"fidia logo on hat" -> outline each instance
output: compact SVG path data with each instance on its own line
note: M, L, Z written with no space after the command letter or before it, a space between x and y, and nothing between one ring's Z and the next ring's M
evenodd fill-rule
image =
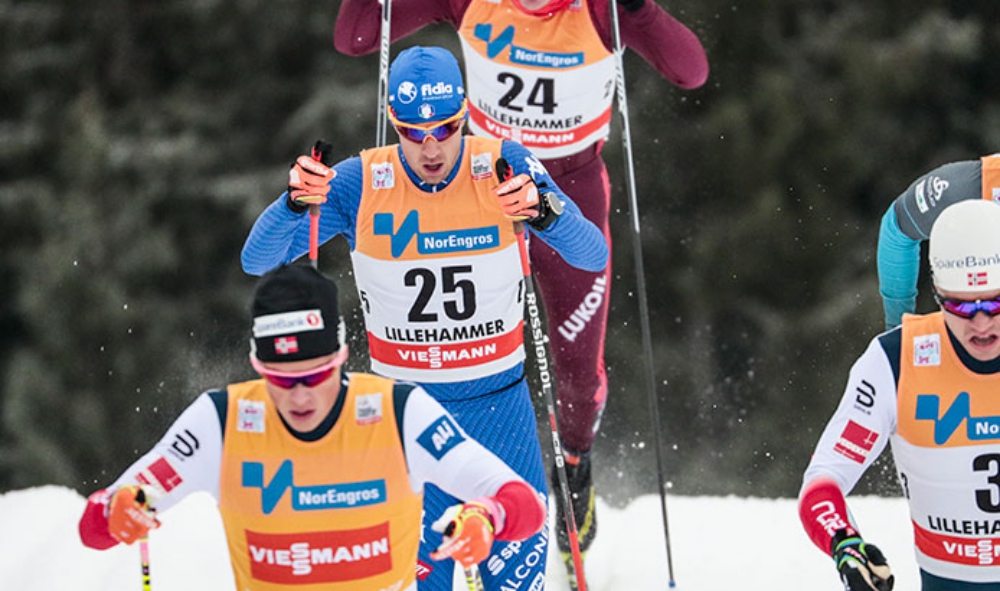
M421 124L446 119L458 113L464 106L465 94L462 76L458 63L454 56L444 48L415 46L402 51L391 64L389 73L390 107L394 116L400 123Z

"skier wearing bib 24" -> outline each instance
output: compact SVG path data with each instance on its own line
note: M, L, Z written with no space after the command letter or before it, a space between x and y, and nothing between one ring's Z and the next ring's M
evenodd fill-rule
M600 153L609 131L615 88L614 40L609 0L392 0L391 37L394 42L432 23L447 22L455 28L460 36L468 82L471 133L478 136L516 140L540 157L555 181L579 206L585 217L600 227L610 245L609 213L611 193L607 170ZM604 345L610 295L611 260L599 274L567 265L545 243L531 244L531 261L547 314L556 379L560 428L581 545L585 551L596 533L590 454L608 392L604 358ZM684 89L698 88L707 80L708 66L705 51L695 34L651 0L621 0L618 7L622 45L634 49L666 79ZM333 35L337 50L348 55L365 55L379 49L381 12L378 0L342 0ZM559 528L558 544L565 553L569 549L563 528ZM563 523L561 504L556 522Z
M931 230L928 247L934 294L941 310L927 315L904 315L901 326L875 337L853 367L841 403L824 430L805 474L799 501L800 518L811 540L824 552L833 557L846 591L886 591L893 588L893 577L882 551L862 539L859 525L853 522L844 497L890 442L904 496L908 503L923 591L1000 591L1000 407L1000 205L979 199L957 203L943 210Z
M885 316L886 329L891 329L900 324L903 313L915 313L920 252L920 243L928 237L930 230L940 213L952 204L971 199L985 199L1000 203L1000 154L994 154L975 160L953 162L935 168L916 179L890 206L882 218L878 242L878 275Z
M254 275L303 256L310 246L309 223L305 203L321 203L319 239L322 243L341 233L350 245L356 283L362 303L373 369L377 374L417 382L455 417L466 432L500 457L537 490L547 489L534 412L524 374L524 275L513 221L524 221L532 239L546 241L572 265L590 271L602 270L609 252L600 231L582 216L574 203L564 195L535 156L515 142L462 135L467 109L461 72L453 55L441 48L414 47L399 53L389 69L389 116L401 143L369 150L329 168L303 155L290 170L289 189L265 210L254 225L242 254L243 269ZM548 531L519 544L496 544L481 573L488 589L540 589L544 584ZM422 590L452 588L452 566L426 560L441 537L427 527L455 499L429 486L425 499L424 539L419 553L430 574L419 583ZM500 157L508 162L515 176L502 184L494 170Z
M282 266L259 281L252 303L253 323L250 362L262 378L203 393L181 414L154 448L127 469L111 486L90 496L78 528L84 545L101 550L141 539L160 524L156 516L198 490L211 494L218 503L238 591L383 591L387 589L416 590L422 490L430 481L469 501L450 508L437 527L451 533L436 554L474 562L486 556L493 540L524 540L544 527L545 511L534 489L460 429L452 416L418 386L368 374L341 372L347 356L334 283L309 266Z

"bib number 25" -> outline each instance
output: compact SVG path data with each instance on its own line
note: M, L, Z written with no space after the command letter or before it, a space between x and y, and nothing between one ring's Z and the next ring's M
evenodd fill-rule
M462 276L472 272L472 265L445 266L440 269L440 279L432 269L418 267L408 270L404 276L404 286L417 288L416 297L408 313L408 321L413 322L438 322L439 313L428 309L435 294L440 290L441 309L447 318L457 321L466 320L473 316L476 310L476 294L475 285L471 279Z

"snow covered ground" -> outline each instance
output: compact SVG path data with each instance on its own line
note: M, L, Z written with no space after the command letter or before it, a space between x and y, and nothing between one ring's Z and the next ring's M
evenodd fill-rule
M765 590L770 591L840 591L831 561L812 546L799 525L794 501L727 497L672 497L667 498L676 589L695 591ZM79 541L75 528L85 500L73 490L59 487L43 487L0 494L0 589L15 591L49 591L61 588L76 591L136 591L141 589L137 547L119 547L102 553L84 548ZM667 567L658 496L641 496L622 509L609 507L598 500L599 534L586 560L590 587L594 591L668 589ZM152 590L157 591L233 591L234 587L228 563L221 524L210 496L193 496L160 517L164 525L150 536ZM903 500L866 497L848 499L866 538L883 548L896 574L898 590L919 588L906 507ZM548 590L563 591L566 587L562 565L550 553Z

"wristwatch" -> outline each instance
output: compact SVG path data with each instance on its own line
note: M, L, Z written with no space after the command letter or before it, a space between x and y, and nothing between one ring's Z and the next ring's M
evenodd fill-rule
M563 212L563 204L556 194L550 190L539 195L540 200L539 215L528 222L535 230L544 230L551 226Z

